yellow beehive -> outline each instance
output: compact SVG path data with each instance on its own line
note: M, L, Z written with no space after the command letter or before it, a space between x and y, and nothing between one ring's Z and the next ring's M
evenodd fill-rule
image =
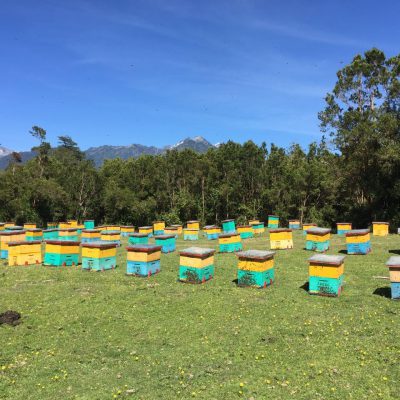
M67 223L69 223L71 228L77 228L78 226L78 221L76 220L67 220Z
M42 262L41 241L16 241L8 243L8 266L28 265L39 264Z
M143 234L152 235L153 231L153 227L151 226L144 226L137 228L139 229L139 233Z
M187 229L200 230L200 222L197 220L192 220L187 222Z
M177 234L180 235L183 233L183 226L179 224L172 224L171 227L177 228Z
M5 222L4 227L7 228L11 227L16 226L16 223L14 222Z
M121 231L121 227L116 225L104 225L102 228L102 230L109 231Z
M257 219L252 219L254 220L249 220L249 225L256 225L260 224L260 221Z
M36 223L24 223L23 228L26 229L36 229L37 227Z
M387 236L389 232L389 223L387 222L373 222L373 235L376 236Z
M25 237L26 231L22 230L18 231L1 231L0 234L0 254L1 254L0 258L4 259L8 259L8 243L11 242L25 241Z
M132 246L128 248L127 255L127 261L146 262L146 263L155 261L160 260L161 254L161 246L145 246L135 245L137 246Z
M119 245L120 243L121 235L119 231L103 230L105 231L101 231L101 241L106 241L117 242Z
M219 239L219 243L222 244L228 244L241 242L241 238L239 233L235 233L235 234L225 234L220 236ZM225 237L226 236L228 237Z
M112 243L102 247L98 245L96 246L96 242L92 242L94 243L85 243L81 245L82 251L81 250L81 255L82 257L93 258L100 258L115 257L116 255L116 245Z
M271 229L270 232L270 248L273 249L291 249L293 248L293 244L292 229L283 228L280 228L276 229Z
M163 234L165 229L165 222L163 221L154 221L153 224L153 229L155 234Z
M60 240L67 239L71 238L71 240L77 240L78 235L77 228L66 228L64 229L60 228L59 231L59 235L58 235Z
M252 271L259 272L267 270L274 268L274 259L272 258L265 260L260 260L260 261L252 259L246 258L239 258L238 267L238 269L246 271ZM240 252L239 255L241 254Z
M179 234L179 228L177 227L172 226L169 226L165 227L164 233L167 235L173 235L178 236Z
M303 223L303 231L305 232L309 229L313 227L317 227L317 224L315 223Z
M130 235L128 234L134 233L135 229L134 226L121 226L120 229L121 234L123 237L127 237Z
M26 230L26 239L29 240L42 240L43 236L43 232L41 229L35 228L31 228Z
M5 223L0 223L0 231L6 230L5 229Z
M59 222L59 226L58 224L59 229L67 229L72 228L71 224L68 222Z
M366 243L370 241L370 232L366 230L358 230L361 231L365 231L365 233L361 235L352 235L351 232L353 231L351 231L347 234L346 235L346 243L350 244L355 243ZM356 230L353 232L357 232L357 230Z

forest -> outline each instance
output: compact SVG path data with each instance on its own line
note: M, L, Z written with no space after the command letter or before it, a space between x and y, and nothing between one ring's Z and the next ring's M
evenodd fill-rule
M295 143L288 148L279 147L271 143L258 145L250 141L240 144L229 141L202 154L190 150L170 151L163 155L138 157L125 160L117 159L107 160L98 170L85 156L71 136L59 136L58 146L53 148L47 140L46 130L36 125L28 132L37 139L36 157L23 165L17 152L13 154L12 160L4 171L0 171L0 221L14 220L19 224L30 220L44 227L47 222L71 219L95 219L97 223L131 224L137 226L146 225L157 219L163 219L169 224L198 219L204 224L218 223L225 218L235 218L241 224L254 217L264 220L272 213L280 216L284 224L291 218L315 222L322 226L333 226L338 221L351 221L356 228L366 227L374 220L390 221L392 230L400 225L400 55L388 57L379 49L373 48L360 55L356 55L351 62L338 71L336 83L325 99L325 107L318 115L321 131L321 140L310 144L306 149Z

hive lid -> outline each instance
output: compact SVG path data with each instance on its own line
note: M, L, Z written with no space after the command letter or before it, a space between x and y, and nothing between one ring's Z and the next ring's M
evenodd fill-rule
M300 222L299 219L289 219L289 222Z
M389 222L384 222L374 221L373 224L382 224L389 225Z
M272 233L290 232L292 232L292 229L288 228L278 228L274 229L270 229L269 232Z
M233 222L236 220L232 219L225 219L227 220L223 220L222 223L229 222Z
M369 229L353 229L355 230L351 230L347 232L346 232L345 236L348 237L355 236L359 236L371 233Z
M148 234L144 233L132 233L128 235L130 236L128 237L137 237L141 238L144 237L148 237Z
M319 235L323 235L327 234L331 232L331 229L329 228L313 227L306 230L307 234L308 233Z
M179 228L183 226L180 224L173 224L169 226L174 227Z
M187 223L198 223L201 221L197 220L191 220L187 221Z
M94 220L92 219L86 219L88 220L84 220L84 222L94 222Z
M83 228L82 233L101 233L101 230L99 229L84 229Z
M62 232L76 232L77 230L77 228L59 228L59 231Z
M175 235L165 234L161 235L156 235L155 238L156 239L164 240L174 238L175 240Z
M139 227L139 229L153 229L153 227L151 226L143 226Z
M134 228L134 226L128 225L121 225L120 228Z
M184 249L179 252L180 255L183 256L198 258L206 258L214 254L215 253L215 249L208 248L194 247L191 247Z
M316 227L318 225L316 223L308 222L303 222L303 225L314 226Z
M176 226L168 226L164 229L169 230L178 230L178 227Z
M120 231L112 230L103 230L102 229L101 234L108 235L120 235Z
M103 241L99 240L101 241L87 242L81 243L81 247L90 248L95 248L106 249L115 248L117 247L117 243L111 243L107 241Z
M342 224L349 225L353 224L350 222L338 222L335 224L339 225Z
M161 220L157 220L152 222L154 223L152 224L159 223L164 223L166 222Z
M56 232L57 231L58 233L59 229L55 228L50 228L52 229L46 229L42 231L47 233L48 232Z
M386 261L386 266L391 267L395 267L400 268L400 256L391 256L387 262Z
M267 260L271 258L275 255L275 251L257 250L247 250L245 251L241 251L236 253L237 258L245 258L259 260Z
M79 241L75 241L57 240L45 240L45 243L48 244L58 245L67 246L79 246L80 244L80 242Z
M38 228L29 228L24 230L26 230L26 232L42 232L42 229Z
M272 217L279 218L279 216L275 215L268 215L268 217Z
M337 255L316 254L314 255L308 259L309 262L327 264L336 265L340 265L344 262L345 256Z
M21 230L25 229L21 226L16 226L17 225L13 226L10 226L5 229L9 230Z
M227 238L235 236L240 236L240 234L239 233L235 231L236 232L228 233L224 233L219 235L219 238Z
M7 244L9 248L11 246L26 245L35 245L43 243L39 240L31 241L22 240L24 241L12 241Z
M24 230L18 230L12 231L13 230L9 231L0 231L0 236L6 236L19 235L24 234L27 232Z
M207 225L203 227L203 230L212 229L214 229L219 228L215 225Z
M158 251L161 251L162 247L162 246L150 244L136 244L138 245L127 246L126 249L127 251L142 252L146 253L150 253Z

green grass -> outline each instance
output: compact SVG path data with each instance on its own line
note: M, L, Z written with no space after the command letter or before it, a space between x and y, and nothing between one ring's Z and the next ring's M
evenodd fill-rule
M377 288L389 288L389 281L373 279L375 275L388 275L385 265L391 250L400 250L400 235L372 239L372 253L366 256L347 256L345 262L345 288L340 298L329 298L309 295L302 287L308 280L308 259L313 253L303 250L305 240L299 231L294 236L295 249L276 252L276 282L267 289L238 288L233 281L236 277L237 259L233 254L216 254L216 277L202 286L177 283L179 256L177 252L162 256L161 273L148 279L125 276L125 250L121 247L118 258L119 268L102 273L84 272L78 267L7 267L4 262L0 267L0 311L11 309L22 313L23 323L16 327L0 326L0 399L106 399L110 398L151 399L289 399L398 399L400 395L400 303L373 293ZM269 240L264 237L244 241L244 248L269 249ZM329 254L335 254L344 249L344 239L335 236ZM195 244L207 247L216 247L218 242L202 239ZM194 245L178 239L177 250Z

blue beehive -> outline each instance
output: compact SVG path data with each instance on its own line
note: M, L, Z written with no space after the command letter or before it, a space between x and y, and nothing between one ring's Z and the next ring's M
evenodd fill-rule
M149 236L148 234L140 233L131 233L129 236L129 241L128 239L129 244L133 245L140 244L148 244L149 240Z
M209 248L191 247L180 251L179 280L183 282L192 283L203 283L213 278L214 276L214 256L215 250Z
M43 240L57 240L58 238L58 229L46 229L48 230L43 230Z
M84 229L91 230L95 228L95 221L93 220L85 220L84 223Z
M116 261L117 248L117 244L108 242L100 241L95 242L85 243L81 243L82 251L82 269L85 270L102 271L106 270L113 269L117 266Z
M356 230L350 230L345 234L346 238L346 242L347 252L350 255L360 254L363 255L368 254L371 250L370 237L370 233L369 229L360 229Z
M394 256L390 257L386 264L389 269L390 278L391 286L391 298L393 299L400 300L400 256Z
M146 244L136 245L126 247L127 253L127 275L132 275L144 277L148 277L157 273L160 272L160 268L161 246Z
M324 252L328 250L330 246L330 234L331 230L328 228L311 227L306 232L306 250L310 250L320 252Z
M236 232L236 228L235 221L234 219L228 219L223 221L222 222L222 227L223 233L232 233Z
M155 244L162 247L161 249L162 253L167 253L174 252L176 248L176 239L175 235L158 235L156 236L155 237Z

